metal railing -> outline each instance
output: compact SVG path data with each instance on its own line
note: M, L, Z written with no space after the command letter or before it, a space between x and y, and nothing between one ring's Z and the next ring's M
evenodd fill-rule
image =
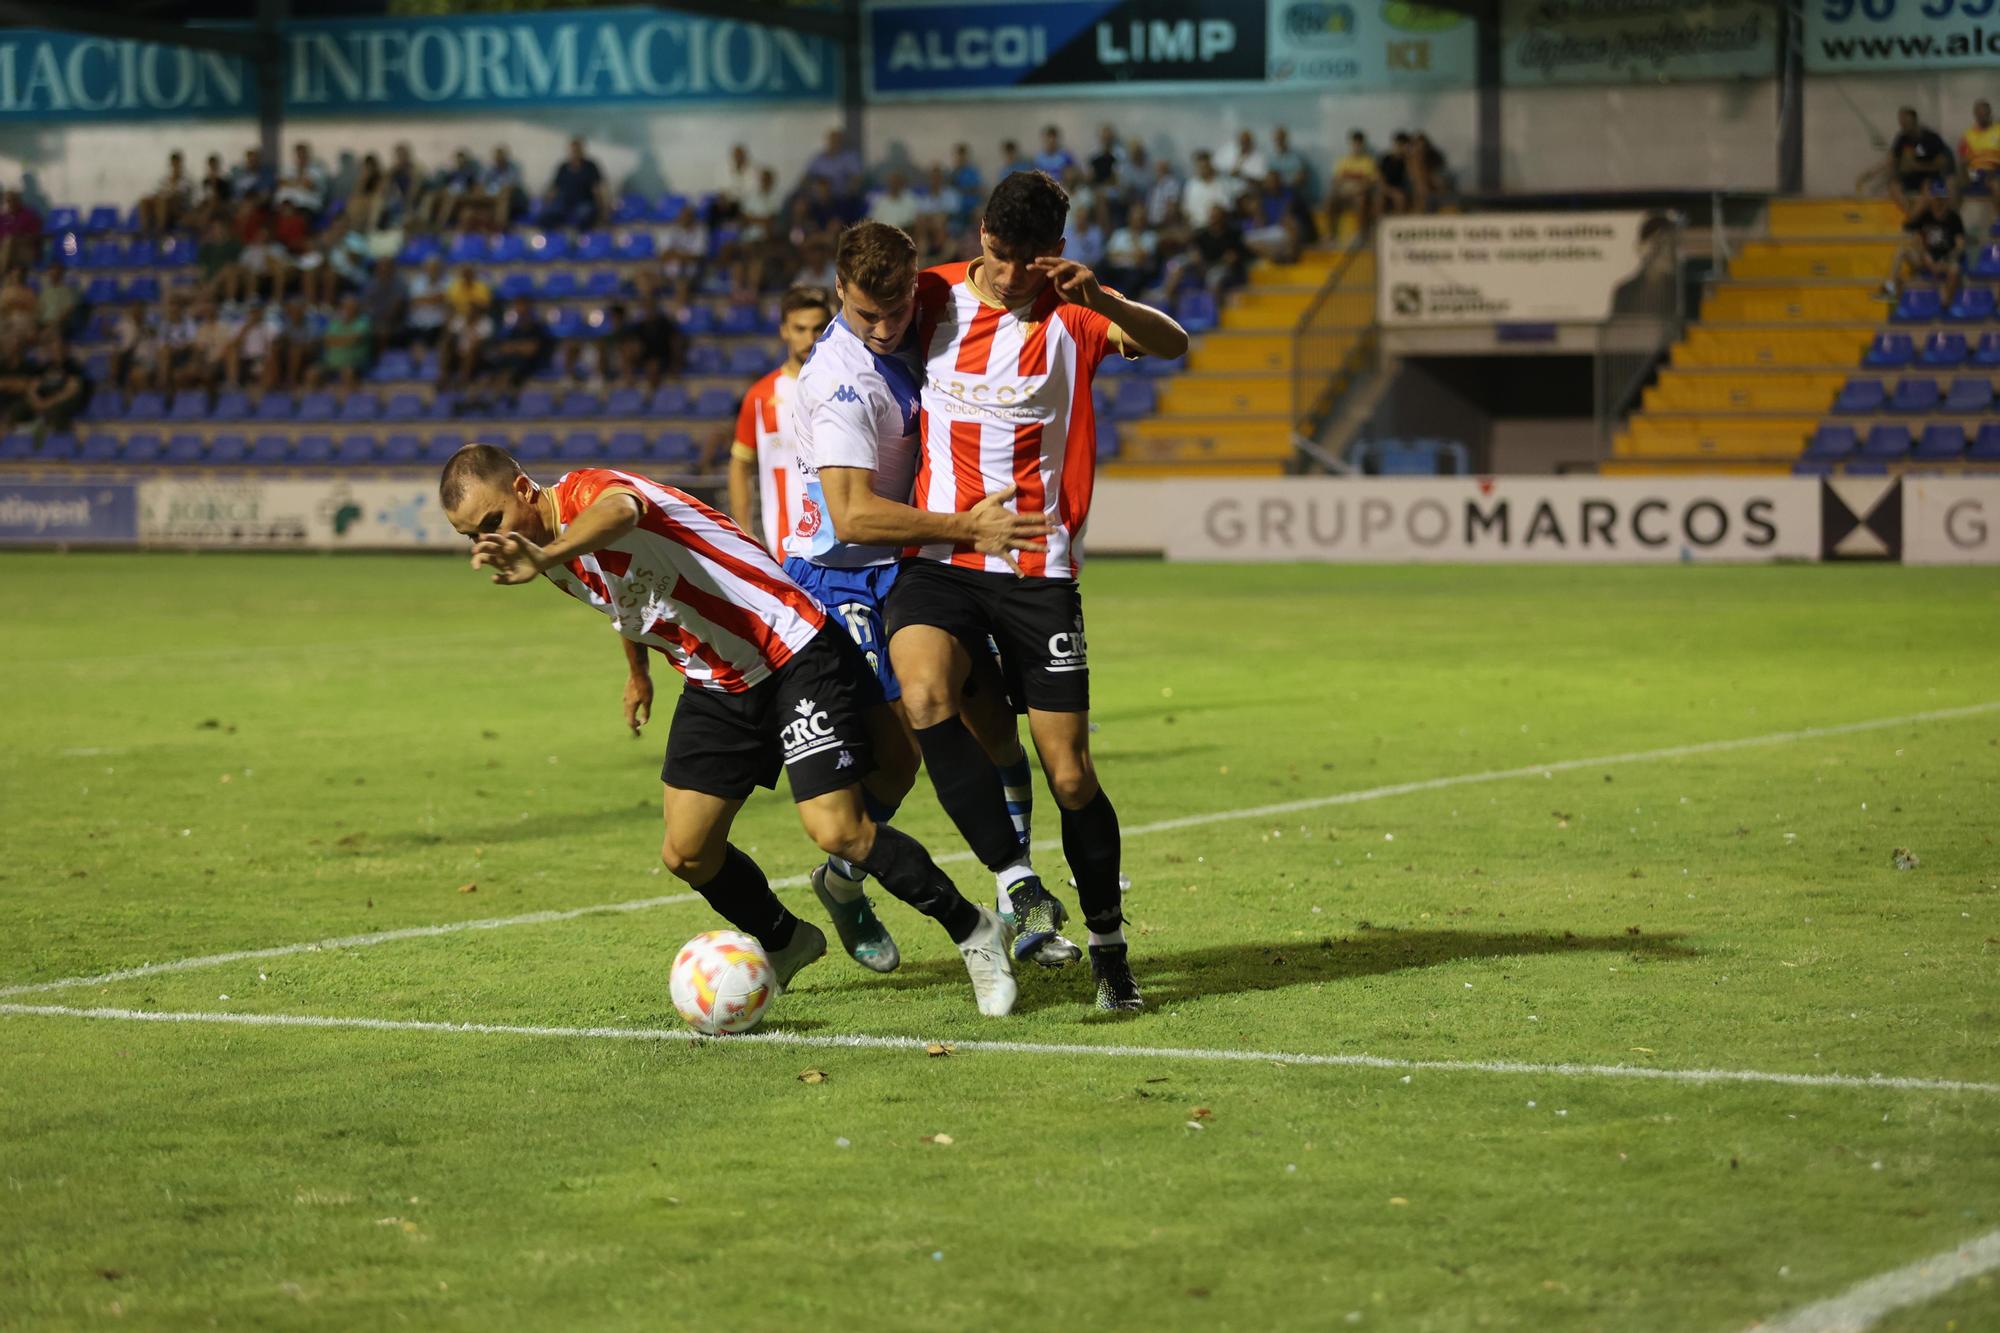
M1295 326L1292 335L1292 432L1300 448L1313 443L1335 411L1341 396L1372 357L1375 342L1372 317L1355 340L1356 325L1337 322L1335 300L1357 256L1372 250L1372 238L1364 235L1349 246Z

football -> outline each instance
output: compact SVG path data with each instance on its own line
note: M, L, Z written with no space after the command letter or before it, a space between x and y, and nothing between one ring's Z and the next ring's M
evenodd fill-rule
M718 1036L747 1032L759 1023L776 988L773 970L764 949L754 938L736 931L720 930L703 933L686 942L675 959L670 976L670 994L677 1012L693 1029L705 1035Z

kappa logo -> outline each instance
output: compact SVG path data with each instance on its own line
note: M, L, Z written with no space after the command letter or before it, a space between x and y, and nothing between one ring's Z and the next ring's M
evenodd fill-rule
M843 384L837 388L831 399L836 402L853 403L860 403L861 397L853 386Z
M781 728L780 739L786 765L830 749L839 749L843 744L830 723L829 715L810 699L801 699L793 707L798 717Z
M839 752L836 764L836 769L845 769L853 766L853 758L849 751L844 749Z

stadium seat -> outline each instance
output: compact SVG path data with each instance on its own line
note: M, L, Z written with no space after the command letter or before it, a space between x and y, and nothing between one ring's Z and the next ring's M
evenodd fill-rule
M148 433L130 435L125 442L122 461L130 465L153 465L161 461L168 446L159 436Z
M44 221L45 230L49 232L74 231L81 229L81 219L77 208L69 206L55 206L50 209Z
M126 405L124 396L114 389L105 388L94 391L81 414L82 419L92 421L116 420L126 415Z
M680 464L693 462L700 454L699 446L693 437L684 432L670 430L659 433L653 441L650 452L652 461Z
M1937 381L1926 378L1906 378L1898 382L1888 404L1890 410L1897 413L1927 413L1936 409L1942 397Z
M35 457L38 461L49 462L63 462L76 460L80 452L80 443L74 435L65 432L47 435L43 440L40 449Z
M692 404L692 415L703 418L721 418L735 415L739 396L724 389L712 387L701 390Z
M488 260L496 264L510 264L522 262L529 258L527 243L519 234L506 232L490 238L488 242Z
M1919 439L1913 452L1913 459L1922 462L1955 461L1964 451L1966 441L1962 430L1958 425L1949 423L1934 423L1926 428Z
M141 237L133 240L124 251L123 262L126 267L151 268L156 266L158 258L158 246L151 238ZM116 242L109 243L115 248Z
M408 267L419 267L431 257L442 253L437 239L430 235L418 235L409 238L403 244L396 257L397 264Z
M1101 380L1139 373L1136 362L1129 360L1122 355L1108 354L1101 363L1097 371L1097 378Z
M1171 361L1149 356L1141 359L1136 363L1143 375L1159 378L1173 377L1186 369L1186 356Z
M614 270L605 269L592 271L587 276L582 287L582 294L586 297L598 300L608 300L619 296L622 291L622 277Z
M725 365L727 374L739 376L761 377L771 369L775 358L772 350L758 343L739 342L731 345Z
M249 450L247 461L254 464L265 465L282 464L288 460L291 450L291 441L288 437L277 435L264 435L256 438Z
M515 416L525 419L543 419L555 416L555 398L548 390L536 388L526 388L519 394L515 404Z
M574 430L563 434L558 446L558 460L566 465L592 463L604 458L604 442L595 431Z
M86 304L97 306L115 304L120 300L118 283L114 278L100 276L93 278L86 284L83 294L83 298Z
M1907 427L1899 424L1878 424L1870 430L1857 455L1860 459L1877 462L1893 461L1907 457L1911 448L1911 437Z
M238 421L248 419L252 414L252 406L247 396L243 392L232 390L224 390L218 393L210 414L211 419L219 421Z
M646 410L646 397L644 391L635 387L614 388L609 394L604 405L604 416L617 418L641 416Z
M149 275L143 275L133 278L119 290L117 299L129 303L140 303L151 304L159 301L161 296L161 288L157 278Z
M650 206L644 195L635 192L626 192L620 196L612 211L610 218L612 225L621 227L643 222L647 219Z
M651 211L651 220L660 223L672 223L677 221L688 208L689 202L687 196L669 192L661 196L654 204Z
M341 405L338 419L344 422L372 422L381 418L381 402L374 393L356 391L348 395Z
M682 318L678 321L681 332L689 336L702 336L712 334L716 331L716 323L713 311L707 304L698 304L690 307Z
M121 443L118 437L103 433L93 433L83 439L76 455L77 460L88 463L108 463L117 459ZM149 436L144 437L157 443L158 436Z
M207 448L207 441L199 434L183 432L173 435L168 442L163 461L170 464L183 465L193 464L201 461Z
M1828 477L1834 473L1835 465L1829 462L1802 458L1793 464L1791 469L1792 475L1802 477Z
M1933 323L1941 317L1942 305L1939 292L1935 288L1910 288L1903 292L1891 315L1893 321L1901 323Z
M571 251L571 258L584 263L596 263L607 262L615 257L615 247L611 232L599 230L583 233L577 237Z
M1111 397L1112 415L1119 420L1151 415L1155 410L1157 401L1156 386L1145 378L1128 377L1117 381Z
M1807 459L1830 462L1846 458L1855 451L1857 441L1855 432L1852 427L1827 424L1819 427L1810 440L1802 456Z
M729 336L747 336L759 332L761 320L756 305L745 302L736 302L724 309L717 324L717 332Z
M170 421L195 421L208 419L210 415L206 391L198 389L183 389L177 392L167 415Z
M1183 292L1176 302L1174 311L1175 317L1189 333L1209 332L1216 328L1219 321L1219 314L1214 295L1204 288L1197 288Z
M2000 463L2000 422L1986 422L1980 426L1967 452L1968 461Z
M325 466L332 462L334 447L332 437L322 434L310 434L300 437L295 443L292 461L301 466Z
M267 391L258 402L252 419L261 423L287 422L293 419L295 405L290 395L282 390Z
M31 458L35 452L35 439L31 432L17 430L8 432L4 437L0 437L0 461L21 461Z
M453 238L445 252L447 261L452 266L482 263L487 259L488 251L485 236L473 233L460 233Z
M555 301L572 299L578 296L580 288L575 272L567 269L550 272L539 288L539 294L542 299Z
M85 271L93 271L121 267L124 260L124 251L115 241L103 240L78 241L74 233L65 233L55 241L54 254L70 267Z
M650 261L656 257L657 249L655 239L650 232L636 231L623 237L618 243L616 249L616 259L627 262Z
M558 444L553 434L542 431L531 431L520 435L515 439L512 453L521 463L547 463L555 459Z
M378 461L385 465L406 466L415 464L421 455L424 443L418 436L408 433L390 434L383 442Z
M1848 380L1835 399L1832 411L1841 414L1873 414L1882 411L1887 395L1881 380L1872 378L1857 378Z
M560 340L583 336L588 330L583 315L574 309L563 309L556 312L548 321L548 331L551 336Z
M604 455L606 460L613 463L646 461L648 454L646 438L642 432L634 430L615 431L605 440Z
M92 208L82 224L82 230L91 234L106 234L117 231L122 227L118 207L110 205L100 205Z
M511 301L526 297L533 297L536 293L536 285L533 276L529 274L516 272L505 275L498 284L496 294L501 301Z
M1991 381L1982 377L1960 377L1953 380L1945 399L1943 411L1956 414L1973 414L1987 412L1993 405L1993 386Z
M1944 368L1955 367L1963 364L1967 356L1967 346L1964 334L1957 332L1939 332L1933 334L1927 339L1920 360L1926 366Z
M554 415L563 418L594 419L602 413L603 404L596 395L584 390L573 390L564 394L556 404Z
M720 347L712 343L698 343L690 346L686 354L685 369L688 374L699 375L712 375L724 373L724 356Z
M1971 364L1975 367L1986 369L2000 369L2000 333L1988 332L1981 335L1980 341L1971 356Z
M154 391L139 391L132 394L127 402L126 415L130 419L149 420L159 419L167 416L167 405L164 395Z
M333 393L326 391L311 391L302 395L297 406L296 419L301 422L328 422L338 419L340 414L340 402Z
M1106 417L1097 420L1095 424L1095 457L1100 461L1114 458L1119 451L1120 439L1116 422Z
M1959 323L1982 323L1993 319L1995 314L1996 298L1994 290L1986 287L1970 286L1963 290L1945 312L1945 319Z
M408 421L422 419L429 415L429 404L420 394L405 391L390 394L384 404L382 416L385 421Z
M217 465L234 465L242 463L248 457L248 445L244 437L236 433L214 436L209 443L207 462Z
M689 397L682 385L675 383L666 383L653 390L646 410L653 416L670 417L687 415L690 409Z
M1988 244L1978 249L1971 257L1968 264L1968 272L1974 279L1985 280L2000 279L2000 244Z
M567 239L560 233L536 232L527 238L525 246L525 257L532 262L545 263L567 258L570 248Z
M397 347L383 350L370 371L369 378L376 381L400 381L415 378L418 372L415 360L408 351Z

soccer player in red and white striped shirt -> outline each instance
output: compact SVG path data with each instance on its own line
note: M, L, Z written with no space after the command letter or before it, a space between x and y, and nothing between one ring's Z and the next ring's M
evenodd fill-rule
M756 382L747 392L738 419L729 468L729 515L745 532L761 532L767 548L780 563L785 559L785 542L800 521L802 485L796 466L790 415L800 369L833 316L833 297L822 287L797 286L788 290L780 300L780 336L788 354L785 362ZM752 521L753 495L761 524Z
M1097 778L1089 751L1087 651L1078 585L1095 466L1094 375L1105 355L1180 357L1188 348L1188 335L1168 315L1103 288L1086 266L1061 258L1069 200L1059 185L1041 172L1017 172L996 186L983 217L979 258L927 271L918 282L919 350L925 361L919 460L912 505L935 512L962 512L992 492L1014 486L1013 509L1047 519L1046 550L1021 549L1004 557L933 545L904 563L886 608L892 655L909 715L941 802L973 850L1000 878L1017 926L1014 956L1057 966L1078 956L1058 933L1067 913L1018 855L1000 782L958 712L970 664L991 637L1014 676L1062 823L1063 843L1087 926L1099 1008L1136 1010L1143 1004L1125 956L1118 819Z
M860 782L873 765L860 701L869 670L849 636L741 528L691 495L635 474L603 468L578 469L543 489L498 447L474 443L459 450L444 466L439 499L455 529L473 541L472 566L492 569L496 584L524 584L543 574L561 590L607 616L622 639L635 677L644 676L647 650L663 654L687 679L671 723L663 774L663 862L737 928L757 938L770 955L780 988L826 950L824 933L783 907L757 864L727 841L734 816L755 786L773 787L782 768L807 832L823 850L863 867L891 893L944 925L966 962L982 1014L1010 1013L1016 992L998 916L965 900L918 842L866 815Z

